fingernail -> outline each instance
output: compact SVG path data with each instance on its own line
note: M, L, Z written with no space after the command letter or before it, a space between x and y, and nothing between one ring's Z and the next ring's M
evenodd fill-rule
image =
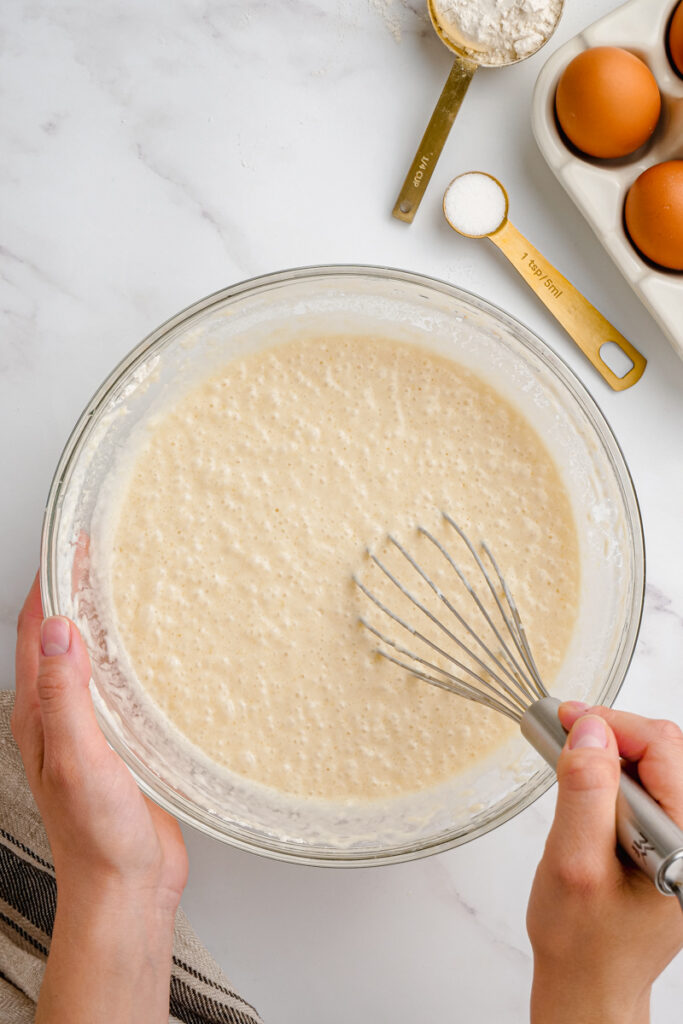
M583 712L588 711L589 705L583 702L574 700L571 700L562 702L561 708L573 712Z
M569 738L569 749L586 748L606 748L608 744L608 733L604 722L596 716L588 716L581 719L572 727Z
M41 646L43 655L50 657L62 655L69 651L71 639L71 631L69 619L59 616L55 616L44 619L41 626Z

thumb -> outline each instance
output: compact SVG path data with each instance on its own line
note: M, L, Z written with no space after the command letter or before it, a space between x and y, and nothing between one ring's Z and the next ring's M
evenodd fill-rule
M89 690L90 664L86 648L75 625L65 617L55 616L44 619L41 626L41 647L36 684L40 707L46 757L51 753L57 753L62 749L84 744L92 733L92 729L96 722Z
M575 721L557 765L558 793L555 817L548 839L549 851L555 860L565 868L564 874L582 884L588 884L616 866L615 854L616 842L615 810L620 774L620 762L616 740L609 726L599 716L587 715Z

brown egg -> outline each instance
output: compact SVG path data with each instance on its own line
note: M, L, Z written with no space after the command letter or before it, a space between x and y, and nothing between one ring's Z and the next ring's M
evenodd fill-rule
M598 158L616 158L632 153L648 140L655 128L660 114L661 100L656 80L646 64L630 52L616 47L596 47L579 53L566 67L559 81L556 94L556 111L559 122L566 136L582 152Z
M639 251L653 262L668 269L683 270L683 160L673 160L654 165L641 174L632 185L627 195L625 205L625 222L632 241Z
M680 74L683 75L683 2L681 2L676 9L669 27L668 38L668 45L670 57L673 64Z

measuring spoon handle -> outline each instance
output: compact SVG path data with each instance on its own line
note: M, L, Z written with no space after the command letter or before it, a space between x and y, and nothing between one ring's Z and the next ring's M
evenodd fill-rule
M478 65L471 60L457 56L455 60L395 204L392 212L394 217L404 222L411 223L418 208L456 116Z
M621 333L564 277L524 237L507 219L500 228L488 237L502 252L574 341L607 383L616 391L625 390L637 382L643 374L647 361ZM623 377L617 376L600 355L602 347L609 342L616 344L633 364Z

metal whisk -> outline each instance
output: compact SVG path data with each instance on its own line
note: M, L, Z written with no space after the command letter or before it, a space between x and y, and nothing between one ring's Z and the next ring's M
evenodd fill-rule
M431 542L454 575L454 581L476 607L475 619L486 624L486 639L423 568L397 539L389 535L388 539L448 613L447 624L370 550L369 557L380 571L452 647L447 649L387 606L356 575L352 578L366 597L396 625L432 650L449 667L445 668L403 646L361 616L361 624L378 640L377 653L421 680L497 711L518 723L522 733L551 766L555 768L567 735L556 714L560 701L548 694L537 668L513 596L487 544L480 543L482 557L460 526L444 511L444 519L466 545L481 578L477 590L440 540L420 525L417 532ZM637 782L622 771L616 812L617 834L622 847L662 894L676 894L683 910L683 832Z

